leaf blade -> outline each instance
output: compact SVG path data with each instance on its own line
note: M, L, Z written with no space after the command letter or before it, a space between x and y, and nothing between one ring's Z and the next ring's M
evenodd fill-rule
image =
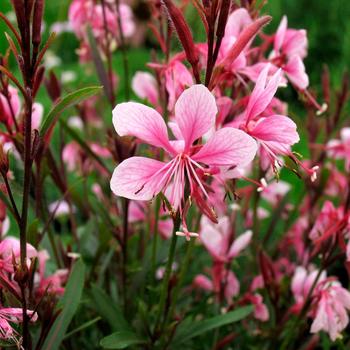
M97 94L97 93L101 91L102 87L98 86L90 86L92 87L87 87L80 89L68 94L57 102L46 116L41 126L40 131L40 137L44 137L57 120L58 116L66 109L72 106L77 104L86 99Z
M119 331L121 332L116 332L104 338L100 341L100 344L103 348L108 349L124 349L132 345L138 345L146 343L145 339L130 331Z
M59 304L62 308L61 312L55 321L50 330L42 348L44 350L58 350L61 343L65 335L69 325L72 320L74 315L78 308L80 300L82 295L84 284L85 266L81 259L78 259L74 265L67 284L64 295L62 299Z
M174 348L180 344L211 330L218 328L227 324L236 322L248 316L253 310L253 306L250 305L237 309L226 314L217 316L201 321L190 324L186 323L183 327L179 326L177 332L175 339L173 344Z
M130 325L127 322L123 316L122 312L118 305L99 287L97 285L93 285L91 289L91 293L96 310L100 315L104 319L110 324L112 330L119 331L130 331L131 329Z

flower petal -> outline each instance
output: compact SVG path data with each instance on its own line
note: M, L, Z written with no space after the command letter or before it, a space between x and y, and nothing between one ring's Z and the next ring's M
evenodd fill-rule
M154 109L139 103L131 102L117 104L113 111L113 124L117 133L121 136L134 136L153 146L160 147L164 147L169 153L175 153L169 142L166 124L160 114Z
M284 41L287 28L287 18L288 17L284 16L283 17L276 32L274 40L274 50L277 55L278 55Z
M183 135L187 150L192 144L192 143L206 133L215 123L215 119L217 112L217 108L214 96L210 92L204 85L198 85L194 85L183 92L176 103L175 108L175 118L182 135Z
M234 258L239 255L241 251L245 249L249 244L252 238L252 231L248 230L237 238L235 240L231 246L229 251L228 256L230 258Z
M161 191L168 177L164 175L171 165L153 159L142 157L132 157L125 160L117 166L113 173L110 183L111 189L115 195L136 200L150 200Z
M191 157L193 160L213 166L242 166L246 165L252 161L257 151L257 145L253 138L241 130L233 128L224 128L217 131L199 151L199 152Z
M285 72L290 81L297 87L302 90L306 89L309 84L309 80L308 76L305 71L305 67L303 62L301 58L300 57L295 55L290 59L283 69Z
M278 69L267 83L267 76L271 66L268 64L261 72L258 78L255 86L249 99L248 105L246 111L246 115L247 123L251 119L257 116L263 112L267 107L270 103L274 96L281 81L281 69Z
M151 73L138 71L134 76L132 80L132 88L136 95L142 99L147 99L150 103L154 105L156 104L158 100L158 96L157 83L155 78L150 74Z
M275 115L265 118L259 120L255 127L250 134L260 140L267 141L271 141L289 145L293 145L299 141L299 136L297 132L297 127L295 123L289 118L285 116L279 115Z

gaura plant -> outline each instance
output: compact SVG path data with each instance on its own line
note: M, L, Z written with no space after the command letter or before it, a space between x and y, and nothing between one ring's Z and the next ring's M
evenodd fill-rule
M171 1L74 0L62 3L67 19L63 22L51 23L49 16L50 3L43 0L12 0L5 3L10 12L0 14L8 47L0 56L0 245L0 347L44 350L59 349L291 349L348 348L350 339L347 331L349 320L350 203L348 93L348 77L345 73L339 88L332 85L328 68L323 68L320 86L309 78L304 62L308 52L307 30L290 28L286 16L274 19L266 14L265 2L216 0ZM75 62L73 70L64 62L70 43Z

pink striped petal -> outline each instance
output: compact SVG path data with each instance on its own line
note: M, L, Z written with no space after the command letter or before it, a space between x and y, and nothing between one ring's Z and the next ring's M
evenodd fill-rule
M283 144L292 145L299 141L299 136L297 132L297 127L295 123L289 118L285 116L279 115L274 115L269 117L261 119L256 125L254 129L250 134L258 139L265 141L269 141L278 142Z
M309 80L308 76L305 71L305 67L301 57L294 55L288 62L284 67L283 69L290 81L297 87L302 90L306 89L307 88L309 84Z
M154 109L139 103L131 102L117 104L113 111L113 124L117 133L121 136L134 136L153 146L165 148L169 153L175 153L169 142L166 124L165 123L161 115Z
M199 152L191 157L193 160L213 166L245 166L253 160L257 150L257 145L253 138L241 130L233 128L224 128L217 131L199 151Z
M134 76L132 80L132 88L136 95L142 99L147 99L151 104L156 105L158 100L158 96L157 83L156 79L150 74L151 73L138 71Z
M287 28L287 17L285 16L284 15L277 30L275 35L274 42L274 51L277 56L282 46L284 41Z
M183 92L176 103L175 108L175 118L182 135L183 135L187 149L191 146L193 142L205 134L215 123L215 119L217 112L217 108L214 96L210 92L204 85L198 85L194 85Z
M227 257L231 259L237 257L240 253L243 250L248 246L251 241L252 237L252 231L248 230L237 238L235 240L231 246Z
M161 191L168 177L164 176L170 165L153 159L142 157L132 157L125 160L117 166L113 173L110 183L111 189L115 195L136 200L150 200Z
M247 122L251 119L261 114L267 107L269 105L275 94L281 81L281 71L279 68L273 75L267 83L267 78L268 72L271 66L269 65L265 65L267 66L263 69L258 78L256 84L250 97L246 111L246 118Z

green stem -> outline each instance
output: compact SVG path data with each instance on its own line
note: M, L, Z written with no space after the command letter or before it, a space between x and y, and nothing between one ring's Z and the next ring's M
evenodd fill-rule
M181 269L178 277L178 281L175 288L173 293L172 302L169 312L168 312L165 324L166 325L169 320L172 319L175 310L177 299L185 277L187 273L189 267L192 254L195 245L196 239L191 239L191 240L187 245L186 253L184 259L182 263ZM201 215L200 213L195 223L194 232L198 232L199 231Z
M286 350L290 344L290 342L293 337L296 338L295 330L301 320L306 313L310 305L310 301L314 290L323 271L322 267L318 272L318 273L308 293L304 303L303 307L296 318L295 319L287 335L280 348L280 350Z
M172 267L175 255L176 245L177 241L177 237L176 233L179 229L181 220L180 219L180 215L178 211L177 213L174 222L172 237L169 249L168 259L164 276L162 289L160 297L158 313L155 328L155 334L157 330L160 322L164 314L165 310L165 306L168 293L169 283L171 275Z
M115 0L116 6L117 16L117 20L119 29L120 41L123 64L124 74L124 79L125 97L128 102L130 99L129 75L129 65L126 47L125 46L125 39L122 26L120 10L120 2L119 0Z
M151 273L152 279L154 279L156 268L157 247L158 237L159 231L158 233L159 213L161 204L161 200L159 196L156 198L155 213L155 218L152 247L152 269Z

